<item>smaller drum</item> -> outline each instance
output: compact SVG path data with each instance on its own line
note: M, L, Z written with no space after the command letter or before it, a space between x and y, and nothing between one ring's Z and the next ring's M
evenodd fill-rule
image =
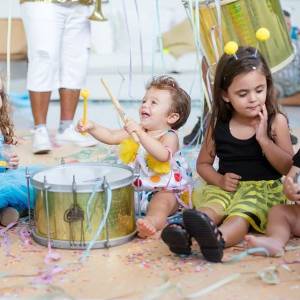
M35 209L35 229L33 233L34 240L43 245L47 246L49 238L53 247L62 248L82 249L86 248L89 242L94 240L100 224L104 217L108 201L111 200L111 206L105 226L93 245L92 248L100 248L122 244L133 238L135 234L135 224L134 191L132 185L133 178L134 178L132 169L127 166L117 164L115 165L88 163L76 163L62 165L41 171L32 175L31 182L37 193Z

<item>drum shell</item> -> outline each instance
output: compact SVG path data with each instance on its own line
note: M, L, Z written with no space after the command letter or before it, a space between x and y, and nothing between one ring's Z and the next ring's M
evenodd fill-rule
M265 57L272 72L278 71L292 61L294 57L294 50L289 36L279 0L221 0L222 24L222 32L223 42L221 42L217 29L214 33L215 41L219 56L223 54L223 45L232 40L238 43L239 46L250 46L257 47ZM211 28L218 28L217 11L214 0L205 5L206 0L200 1L199 9L200 19L200 38L204 54L210 66L214 69L218 59L216 56L211 33ZM270 39L264 42L259 42L255 35L257 30L262 27L267 27L271 34Z
M74 195L71 187L61 189L56 187L51 188L51 183L47 192L48 208L48 217L47 215L46 192L40 183L33 181L37 194L35 209L35 229L34 238L39 242L46 245L48 234L48 223L50 229L49 236L53 246L60 248L83 248L82 241L82 229L83 227L84 239L86 244L93 239L101 221L104 217L106 205L106 193L102 188L96 192L95 197L93 198L89 207L90 215L90 222L88 222L88 202L93 190L80 189L76 194L77 203L84 213L83 221L77 221L70 223L66 221L65 214L72 206L74 202ZM111 187L112 195L111 207L106 224L102 232L98 238L94 248L102 248L107 244L112 245L116 245L124 243L134 236L135 232L134 190L131 184L132 178L126 178L126 182ZM106 165L100 165L104 167L110 167Z

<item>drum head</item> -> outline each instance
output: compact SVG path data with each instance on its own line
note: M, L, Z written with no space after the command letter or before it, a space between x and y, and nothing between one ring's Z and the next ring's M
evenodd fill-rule
M104 177L112 189L114 189L125 186L131 183L133 179L133 172L131 168L127 166L119 164L115 165L91 163L76 163L72 164L66 164L62 165L35 173L31 178L31 182L34 187L38 189L45 189L45 180L48 187L49 191L72 192L73 184L73 180L75 179L76 192L89 192L94 190L97 184L96 192L103 190L101 182L102 184Z

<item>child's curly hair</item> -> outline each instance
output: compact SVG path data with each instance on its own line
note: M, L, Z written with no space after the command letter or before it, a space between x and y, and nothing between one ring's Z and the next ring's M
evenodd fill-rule
M14 127L9 114L9 107L8 98L3 85L2 79L0 77L0 97L2 101L2 105L0 109L0 130L4 138L4 142L8 144L16 144L14 132Z
M180 117L173 125L172 123L172 129L176 130L183 126L187 120L189 116L191 109L191 99L187 92L181 88L177 82L173 77L165 75L160 75L162 76L155 77L147 84L146 89L154 88L164 90L169 90L170 94L173 101L170 113L178 113Z

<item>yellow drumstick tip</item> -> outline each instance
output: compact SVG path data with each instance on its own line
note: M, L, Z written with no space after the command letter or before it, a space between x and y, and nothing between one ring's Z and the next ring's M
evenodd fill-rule
M256 32L256 38L260 41L265 41L269 39L270 37L270 31L266 28L263 27L259 28Z
M82 89L80 93L80 96L85 99L87 99L89 96L89 90L85 89Z
M230 42L227 42L224 48L224 52L228 55L235 55L238 49L238 45L237 43L233 41L228 41Z

